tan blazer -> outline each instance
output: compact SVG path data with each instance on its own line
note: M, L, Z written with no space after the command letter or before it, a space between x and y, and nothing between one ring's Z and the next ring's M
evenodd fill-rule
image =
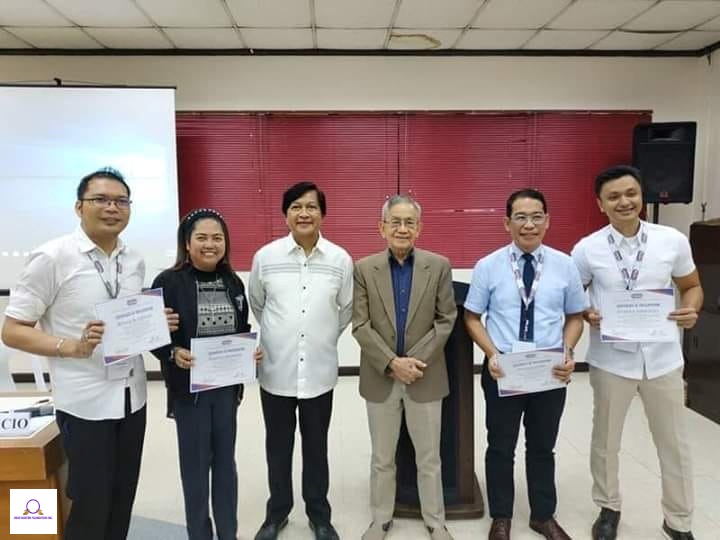
M451 267L447 259L437 254L416 248L414 254L412 284L408 314L405 331L405 356L417 358L427 364L423 377L408 386L407 391L412 400L419 402L426 402L440 400L449 393L444 347L453 327L457 314L452 285ZM373 402L384 402L390 394L394 381L384 372L390 361L396 357L396 318L389 257L389 250L360 259L355 265L352 331L361 348L360 375L360 394L367 400Z

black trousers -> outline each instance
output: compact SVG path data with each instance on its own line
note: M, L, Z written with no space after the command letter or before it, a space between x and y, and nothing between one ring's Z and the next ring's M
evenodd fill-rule
M308 518L315 524L328 524L331 519L331 509L327 497L329 486L329 474L327 454L327 436L331 416L333 390L312 399L302 399L273 395L261 389L261 400L266 429L266 454L270 495L266 510L266 522L279 523L288 516L293 506L292 463L297 418L296 408L298 412L302 445L302 492Z
M557 504L554 449L566 397L566 388L524 395L499 397L497 383L489 374L486 359L482 374L482 386L484 391L486 407L487 448L485 458L485 470L490 514L492 518L511 518L513 514L514 496L514 458L521 420L525 428L526 450L525 454L527 483L530 509L530 519L544 521L554 516Z
M68 473L67 496L73 501L66 525L65 540L124 540L127 536L139 475L146 423L146 406L130 414L129 390L126 390L126 418L114 420L85 420L61 411L56 411L56 420L60 430L63 444L68 460Z

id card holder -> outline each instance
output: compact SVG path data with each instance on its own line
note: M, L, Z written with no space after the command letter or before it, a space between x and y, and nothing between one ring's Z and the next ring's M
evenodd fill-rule
M636 353L639 349L640 343L636 342L612 342L612 347L617 350L630 353Z
M535 342L525 341L515 341L512 345L512 353L518 353L531 351L536 350L537 347Z
M124 360L118 361L106 366L106 376L108 380L117 380L126 379L130 376L131 368L132 368L131 363L129 358Z

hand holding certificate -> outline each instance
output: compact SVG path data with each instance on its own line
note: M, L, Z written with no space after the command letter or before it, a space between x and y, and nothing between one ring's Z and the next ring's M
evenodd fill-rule
M191 340L191 349L193 360L190 372L190 392L194 393L232 385L254 382L256 378L255 354L257 333L247 333L206 338L195 338Z
M566 359L563 348L555 349L539 349L499 355L497 359L500 367L504 373L503 377L497 379L498 395L501 397L538 392L565 387L567 384L558 379L553 372L553 368L563 364Z
M171 342L161 289L152 289L139 294L118 298L95 305L97 318L104 322L104 332L102 338L103 355L105 364L109 365L125 359L129 356L140 354L165 345Z
M674 342L679 340L677 322L668 319L668 315L675 309L675 300L673 288L666 289L642 290L629 290L610 292L602 300L602 318L600 322L600 333L602 342Z

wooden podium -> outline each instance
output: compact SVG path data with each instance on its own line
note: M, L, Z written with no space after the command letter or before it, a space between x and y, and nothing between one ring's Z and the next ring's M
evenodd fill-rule
M469 287L467 283L453 282L458 315L454 328L445 348L450 392L443 402L441 442L441 450L443 489L447 519L465 519L480 518L485 514L482 493L474 469L474 444L473 343L465 329L463 304ZM396 457L397 471L397 483L395 517L421 518L416 478L415 453L403 418Z
M53 421L29 438L0 438L0 538L18 540L62 540L65 520L69 507L64 495L65 457L57 424ZM9 536L9 509L10 489L58 489L58 535L35 534ZM27 394L0 394L0 396L17 397Z

